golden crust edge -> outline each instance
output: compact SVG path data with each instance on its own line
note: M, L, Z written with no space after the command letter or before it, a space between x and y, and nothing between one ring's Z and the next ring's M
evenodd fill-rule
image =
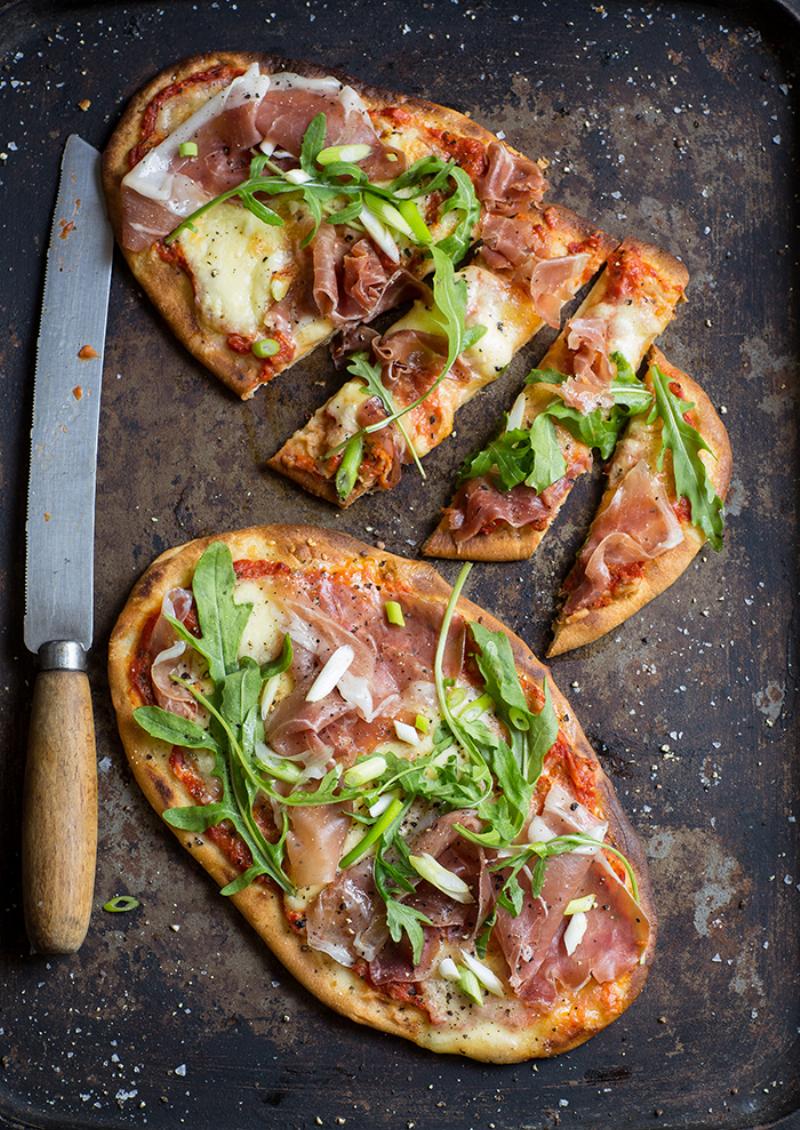
M238 909L289 971L321 1002L354 1021L412 1041L433 1051L464 1055L487 1062L515 1062L558 1054L578 1045L615 1020L632 1003L644 984L656 944L657 924L644 850L570 707L553 682L548 679L554 706L560 716L569 715L563 726L574 746L599 767L599 786L609 818L612 838L630 858L639 882L641 904L652 929L643 962L620 982L625 990L620 1008L605 1023L554 1045L545 1037L549 1014L543 1013L529 1029L506 1029L507 1045L498 1046L497 1037L472 1040L455 1031L448 1036L418 1008L385 998L332 959L308 949L287 924L278 893L253 884L232 898ZM146 760L153 747L134 721L129 689L129 667L144 619L160 606L161 594L171 586L186 582L204 549L214 541L224 541L236 556L255 542L263 556L305 564L297 554L298 546L311 544L317 560L357 555L392 561L400 571L415 571L432 599L445 602L451 589L431 566L371 548L345 534L313 527L271 525L203 538L166 551L151 564L134 588L117 621L109 645L109 679L120 735L133 774L150 804L159 816L176 799L192 803L184 788L165 771L156 758ZM173 828L173 834L221 887L236 873L215 844ZM549 672L522 641L482 608L462 599L458 608L495 630L502 628L508 634L519 669L538 681Z

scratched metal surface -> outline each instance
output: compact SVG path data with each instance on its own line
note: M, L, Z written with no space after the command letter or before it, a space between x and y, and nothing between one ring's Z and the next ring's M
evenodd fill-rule
M700 4L636 7L614 3L308 3L174 3L163 5L9 4L0 12L0 216L5 254L0 284L3 377L0 689L0 857L3 861L0 973L0 1121L12 1126L379 1127L746 1127L791 1117L800 1102L797 938L800 924L795 717L797 397L797 98L798 24L770 3L724 11ZM19 905L18 813L30 662L22 647L22 517L33 346L45 242L61 144L73 129L101 146L127 97L164 64L194 51L224 46L295 54L466 109L529 153L551 158L551 195L617 232L653 238L685 257L692 275L690 300L661 344L727 408L736 461L725 552L703 554L677 586L611 637L555 666L649 850L662 924L660 954L645 992L626 1016L588 1045L553 1062L502 1068L440 1058L355 1026L325 1010L296 985L166 833L132 784L113 725L103 669L105 641L130 586L155 553L194 536L273 519L319 522L415 554L448 494L459 461L489 434L544 345L539 340L458 421L458 435L430 457L427 486L409 472L394 494L363 500L343 517L262 470L262 462L334 386L325 357L316 357L245 404L235 401L172 341L120 262L115 270L103 398L97 529L97 643L92 664L100 764L100 854L92 931L78 956L48 960L28 954ZM597 487L586 483L534 562L476 570L471 594L543 651L557 586L581 537ZM122 891L140 897L140 911L109 917L100 904Z

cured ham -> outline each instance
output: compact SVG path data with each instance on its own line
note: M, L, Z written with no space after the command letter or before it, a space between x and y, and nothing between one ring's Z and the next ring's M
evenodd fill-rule
M487 167L476 183L476 194L489 211L512 216L541 201L545 188L545 180L538 166L526 157L513 153L499 142L492 142L487 149Z
M150 673L153 690L157 704L170 712L185 718L194 719L198 714L198 706L188 689L172 680L174 674L186 674L190 670L191 654L187 655L185 642L181 641L167 617L168 615L184 624L193 607L192 593L180 587L169 591L163 598L161 613L154 627L150 640L150 651L152 658Z
M533 217L521 217L513 218L495 213L486 213L482 220L480 230L482 240L481 257L488 267L497 272L509 272L529 288L537 312L548 325L557 328L560 324L560 313L563 303L573 295L591 258L587 251L549 258L540 256L545 246Z
M295 688L279 702L266 721L266 739L269 747L281 756L289 757L324 765L335 748L338 761L348 764L365 748L370 748L380 736L388 735L395 712L419 683L428 683L439 632L438 612L413 593L403 597L405 624L402 633L388 623L381 597L372 589L349 586L324 576L309 594L276 585L275 597L287 614L286 629L295 644L291 672ZM354 650L354 660L334 691L316 703L305 700L313 679L334 650L346 644ZM465 626L457 617L449 637L445 668L451 675L460 672L463 663Z
M680 544L684 537L681 525L659 480L642 458L626 473L608 506L596 518L569 580L570 590L563 611L564 616L593 606L611 592L618 571L653 559Z
M571 457L566 474L539 494L534 488L519 484L508 491L502 490L490 477L482 476L470 480L462 486L445 512L447 526L455 542L460 545L477 536L489 533L501 522L514 529L545 529L554 511L568 492L576 478L591 466L591 452L582 448Z
M547 260L538 260L531 273L530 286L531 295L538 313L549 326L557 329L560 324L560 313L562 305L575 293L577 281L581 279L591 256L587 253L583 252Z
M587 848L552 857L547 862L541 896L533 898L529 876L522 874L520 880L524 893L522 910L516 917L503 907L498 908L496 932L509 969L509 981L516 993L525 1000L527 987L532 983L547 955L554 937L562 923L563 912L569 901L577 895L591 867L595 852ZM548 793L540 820L549 834L547 838L580 831L600 841L604 838L607 826L571 797L562 786L552 785Z
M342 965L353 966L360 959L370 963L389 938L385 918L378 905L380 901L374 886L371 858L366 858L338 875L335 880L327 885L316 898L309 909L306 920L307 938L310 946L331 956Z
M591 316L573 319L569 326L566 342L571 354L571 362L574 375L561 386L560 393L566 403L584 413L600 408L610 408L614 402L609 387L617 371L609 357L608 336L609 322L602 316Z
M289 811L289 830L286 841L290 877L297 886L315 886L330 883L336 876L338 862L351 822L349 817L339 806L327 805L312 807L292 807Z
M313 281L313 295L318 311L337 325L344 325L374 318L384 310L393 306L419 289L419 284L405 268L385 265L384 259L369 239L361 238L351 229L322 223L312 243Z

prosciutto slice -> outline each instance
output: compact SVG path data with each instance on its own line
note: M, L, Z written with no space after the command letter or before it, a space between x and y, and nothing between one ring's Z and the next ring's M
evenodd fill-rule
M276 589L275 597L287 614L287 629L295 646L291 673L296 685L268 717L266 725L266 742L279 755L302 759L307 751L320 763L335 750L338 761L349 764L363 748L371 748L388 729L400 702L412 686L430 678L442 611L419 596L406 593L401 599L406 625L402 633L387 622L382 598L375 589L344 584L325 576L306 593ZM336 689L317 703L305 702L306 694L319 669L336 648L346 644L354 649L354 661ZM461 617L456 618L448 640L445 668L449 675L456 675L463 665L465 626Z
M582 939L571 955L566 950L564 935L569 920L564 917L539 971L526 987L526 998L530 1004L549 1006L555 1001L560 987L576 991L593 979L600 984L615 980L636 966L648 940L650 925L641 908L604 858L599 856L592 863L577 898L593 894L597 904L586 913L586 930Z
M351 967L360 959L371 962L389 938L380 898L375 890L372 872L372 858L364 858L357 864L340 874L328 885L324 887L311 906L307 916L307 941L312 948L326 953L345 966Z
M509 981L516 994L526 1000L527 993L548 953L554 938L562 922L564 908L577 894L585 880L592 863L593 855L582 850L552 857L547 863L541 897L534 898L531 891L530 879L522 873L520 879L524 894L521 913L515 917L503 907L499 907L495 932L509 968ZM552 836L576 832L582 832L602 841L608 827L580 804L560 785L553 785L548 792L540 821Z
M592 607L613 588L615 570L654 559L683 542L683 530L661 483L642 458L625 474L608 505L595 520L569 580L570 591L562 615L569 615L581 609Z
M522 155L513 153L498 141L489 144L487 155L488 163L485 171L475 184L477 196L489 211L511 216L541 201L545 188L545 180L537 165Z
M311 80L290 73L284 73L273 78L270 88L258 107L257 125L264 139L273 144L276 149L298 157L303 137L312 119L320 112L326 115L326 145L365 144L372 146L372 153L360 165L372 181L394 178L405 169L403 152L383 146L375 131L363 101L351 86L343 86L334 78Z
M589 253L577 253L550 259L541 257L538 253L542 248L542 241L532 220L520 217L512 218L494 213L486 213L482 219L480 231L483 242L481 256L488 267L497 272L511 274L529 287L536 310L546 323L556 329L560 324L560 313L562 304L572 296L590 258Z
M318 311L337 325L346 325L373 318L382 312L409 297L419 289L418 281L403 267L386 268L382 257L369 239L359 237L350 229L322 223L313 242L313 295Z
M606 318L591 316L575 319L570 323L567 339L567 345L572 354L573 376L561 386L560 393L566 403L584 413L600 408L609 408L614 404L609 385L616 374L615 367L609 358L608 339L609 322Z
M166 593L163 599L161 613L154 627L149 644L152 660L150 675L156 701L159 706L179 716L193 720L198 716L198 706L188 689L172 681L172 675L189 673L192 654L187 655L185 642L180 640L173 626L165 617L170 616L184 624L193 606L192 592L181 588L175 588Z
M329 884L336 876L337 866L351 821L339 806L324 805L304 807L292 805L289 809L289 830L286 841L290 877L298 887Z
M591 453L582 449L570 459L566 475L538 494L534 488L519 484L507 492L502 490L491 478L484 476L469 480L456 494L450 506L444 512L450 533L457 544L462 544L479 535L491 532L499 521L514 529L529 528L540 531L546 528L554 512L576 479L591 466Z

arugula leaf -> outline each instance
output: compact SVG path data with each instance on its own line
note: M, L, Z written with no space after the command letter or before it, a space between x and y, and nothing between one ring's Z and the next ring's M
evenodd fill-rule
M408 861L409 852L395 825L392 831L385 834L376 851L373 866L373 874L376 890L386 906L387 924L392 940L399 944L405 932L412 949L412 961L415 966L420 963L424 941L423 924L432 925L431 920L421 912L399 901L406 893L412 893L419 878ZM397 852L393 860L387 858L386 851L393 846Z
M387 924L392 940L397 943L401 941L403 933L407 934L412 950L412 960L414 966L418 965L421 959L424 942L424 934L422 928L422 924L432 925L430 918L421 911L391 898L386 903L386 910Z
M321 111L310 122L303 136L299 157L302 170L312 177L317 176L319 171L316 165L316 159L325 144L327 125L326 115Z
M609 387L614 403L610 410L596 409L586 413L567 404L557 396L538 413L529 427L504 432L463 464L458 477L458 485L469 479L493 474L500 489L506 491L523 482L540 493L566 473L566 464L552 423L554 419L575 438L590 448L597 448L605 460L614 450L621 430L630 416L649 410L654 398L621 353L615 351L611 356L618 374ZM526 384L544 383L558 385L570 379L567 375L551 369L532 369L525 379Z
M232 598L236 581L230 549L223 543L215 542L204 552L195 570L192 586L202 636L198 638L191 634L180 621L171 616L165 617L183 641L203 656L208 663L210 676L216 684L221 684L228 673L236 670L239 642L252 610L252 604L236 604Z
M534 787L541 772L544 758L558 738L559 722L551 701L547 681L544 682L544 702L538 714L531 711L517 674L513 653L508 638L503 631L491 632L477 622L471 622L470 627L474 639L480 649L475 658L484 681L485 690L494 700L498 713L504 722L512 738L512 747L519 760L522 773L528 784Z
M670 389L668 379L655 364L650 371L655 392L655 403L648 422L652 422L658 415L662 421L661 450L658 462L659 470L663 467L665 451L670 450L677 494L690 502L692 523L704 533L713 549L721 551L724 526L724 507L712 484L706 465L700 457L700 451L712 451L698 431L684 419L684 415L695 406L683 400Z
M151 736L170 744L192 749L205 749L214 752L218 750L217 742L208 731L194 722L179 716L157 706L144 706L134 709L133 716L136 722Z
M252 708L257 706L262 686L262 674L258 663L250 657L244 657L238 669L225 677L222 692L222 714L233 724L242 725Z
M266 680L280 674L284 673L291 666L293 659L293 646L291 638L288 633L284 635L280 654L275 660L269 661L262 665L261 670L262 679Z
M475 227L480 217L481 208L471 179L464 169L457 165L451 165L447 174L455 181L456 189L443 203L440 210L440 217L452 211L461 212L461 218L452 233L438 242L436 247L454 262L460 261L466 254L471 244Z

